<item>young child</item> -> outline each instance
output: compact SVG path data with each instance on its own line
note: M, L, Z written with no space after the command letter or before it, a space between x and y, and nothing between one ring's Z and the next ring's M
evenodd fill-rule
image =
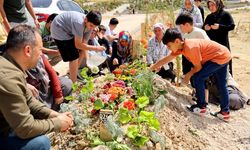
M220 105L221 109L216 115L219 118L225 121L229 121L230 116L229 113L229 101L227 88L226 84L227 82L226 80L228 63L231 59L231 55L227 48L213 41L201 39L187 39L183 40L180 32L176 29L168 29L165 33L163 39L163 43L167 45L172 52L169 56L167 56L160 60L155 64L151 68L151 70L160 70L161 66L165 64L180 54L184 55L189 61L191 61L194 66L185 76L183 82L185 83L189 82L190 79L193 75L194 86L196 91L197 99L197 104L191 106L190 110L194 113L202 115L207 113L208 111L206 107L207 103L205 101L205 81L210 75L214 74L217 80L217 86L220 91L221 101Z
M110 43L112 43L116 38L116 34L115 36L114 30L117 26L119 23L118 19L116 18L111 18L109 24L106 28L106 30L105 34Z

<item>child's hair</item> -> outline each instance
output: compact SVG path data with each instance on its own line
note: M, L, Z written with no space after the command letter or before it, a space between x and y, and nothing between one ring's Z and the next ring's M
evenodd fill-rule
M179 32L177 28L171 28L167 29L162 39L162 41L165 45L169 43L169 42L173 42L177 39L183 40L182 37L181 33Z
M177 26L178 25L184 24L183 25L186 23L190 23L188 24L193 25L193 18L190 13L181 13L177 18L175 22Z
M56 13L54 13L50 15L49 16L46 21L46 23L52 22L54 19L58 14Z
M102 18L102 16L100 12L98 11L90 11L86 16L87 20L97 26L99 26L101 22Z
M98 27L100 32L102 30L105 31L106 31L106 29L104 25L99 25Z
M109 24L114 25L120 24L119 23L119 22L117 18L111 18Z

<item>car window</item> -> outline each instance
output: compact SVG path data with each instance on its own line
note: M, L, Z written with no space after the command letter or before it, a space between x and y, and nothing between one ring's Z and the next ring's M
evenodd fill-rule
M32 1L32 6L35 7L44 8L49 7L52 2L52 0L32 0L31 3Z
M74 3L75 2L64 0L60 0L62 1L58 1L57 5L60 10L65 11L75 11L83 13L85 12L81 9L81 7Z

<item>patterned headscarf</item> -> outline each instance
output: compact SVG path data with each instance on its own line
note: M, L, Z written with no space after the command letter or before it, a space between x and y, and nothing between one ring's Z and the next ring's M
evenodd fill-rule
M185 4L186 0L183 0L182 3L182 9L181 7L182 11L182 12L186 12L184 11L191 13L192 14L194 10L195 4L194 5L194 0L189 0L191 4L192 8L190 10L186 9L186 8Z
M129 32L127 31L122 31L119 33L118 42L118 56L125 58L129 56L130 54L130 53L132 46L132 38ZM124 46L119 43L123 40L126 40L128 42L128 46Z

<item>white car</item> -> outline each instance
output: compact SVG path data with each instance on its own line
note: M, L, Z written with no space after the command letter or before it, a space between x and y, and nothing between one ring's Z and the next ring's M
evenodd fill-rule
M59 14L66 11L76 11L82 13L87 13L87 11L83 10L78 4L71 0L31 0L33 7L34 10L36 15L39 22L44 21L46 21L49 15L53 13L55 13Z

